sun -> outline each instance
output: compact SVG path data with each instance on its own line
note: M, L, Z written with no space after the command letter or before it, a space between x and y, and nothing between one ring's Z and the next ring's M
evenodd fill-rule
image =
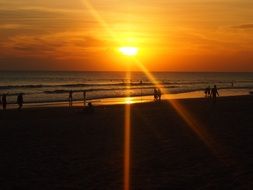
M139 49L137 47L123 46L125 47L120 47L119 50L123 55L128 56L136 56L138 53Z

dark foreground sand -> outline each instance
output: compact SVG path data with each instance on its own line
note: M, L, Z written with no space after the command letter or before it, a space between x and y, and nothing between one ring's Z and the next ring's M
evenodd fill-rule
M212 141L211 148L207 146L188 126L168 103L149 103L132 105L132 146L131 185L132 189L248 189L253 189L253 97L238 97L220 98L215 107L204 99L180 100L187 110L198 119L198 123L202 123L201 129L205 130ZM123 160L124 104L114 106L97 106L94 114L84 114L80 108L40 108L26 109L21 111L11 110L4 112L0 111L0 189L5 190L13 189L18 190L66 190L107 189L118 190L123 188Z

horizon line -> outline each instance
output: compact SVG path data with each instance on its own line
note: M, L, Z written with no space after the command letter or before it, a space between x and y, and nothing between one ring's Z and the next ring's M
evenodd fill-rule
M121 70L45 70L41 69L43 70L0 70L0 72L125 72L127 71ZM151 71L149 72L156 73L168 72L175 73L253 73L253 71L170 71L168 70L164 71L158 70L156 71ZM134 70L130 72L137 72L141 73L143 71L135 70Z

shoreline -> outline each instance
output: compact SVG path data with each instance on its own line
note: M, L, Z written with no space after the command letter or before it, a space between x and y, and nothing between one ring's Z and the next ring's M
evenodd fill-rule
M113 95L103 94L99 96L92 96L95 94L90 94L87 92L87 97L86 101L95 103L96 105L105 104L122 104L126 101L124 99L131 99L131 102L143 102L138 99L143 99L144 102L153 100L153 93L143 93L141 96L141 93L132 93L129 98L128 98L123 95ZM49 106L53 105L58 106L65 106L68 102L68 96L67 92L64 96L58 97L59 94L51 95L50 98L41 97L32 97L32 98L28 95L24 94L24 103L25 107L30 107ZM168 97L165 99L178 98L183 99L204 97L203 89L187 89L187 88L182 91L167 90L167 94L163 94L163 99L166 95ZM220 96L232 96L245 95L249 95L252 90L251 88L244 88L238 87L240 88L219 88ZM16 101L17 95L8 94L8 98L7 100L9 109L12 109L16 107ZM78 93L74 98L73 103L78 105L82 103L82 94ZM33 98L37 99L33 101Z
M106 98L88 99L86 101L86 105L89 101L90 102L95 106L113 105L130 104L144 103L148 102L152 102L155 100L154 99L152 95L145 95L143 96L121 97L110 97ZM203 93L203 91L191 91L193 92L189 92L174 94L163 94L162 96L162 100L179 99L192 99L201 98L205 99L205 97ZM37 108L44 107L42 108L51 107L69 107L69 102L67 101L54 101L50 102L28 103L24 103L23 108L21 109ZM230 92L226 91L222 89L220 92L221 96L217 98L224 97L246 96L253 96L249 93L245 93L239 92L240 93ZM73 103L72 107L83 107L83 101L81 100L74 100ZM12 103L7 105L7 111L8 109L12 110L17 108L17 104Z

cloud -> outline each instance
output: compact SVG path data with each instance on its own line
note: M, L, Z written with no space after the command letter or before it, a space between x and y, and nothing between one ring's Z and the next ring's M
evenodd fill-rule
M253 29L253 24L240 24L242 25L237 25L230 27L236 29L248 30Z
M1 29L8 29L15 26L21 26L28 25L31 29L40 31L43 30L64 30L68 28L72 28L72 29L77 27L82 28L87 28L96 26L96 22L89 16L87 12L83 11L79 11L59 9L53 9L41 7L25 7L27 8L11 9L4 9L0 8L0 25ZM1 27L1 25L4 26L5 27ZM19 28L14 28L17 29Z
M0 56L12 55L32 57L53 57L62 59L71 57L72 58L79 58L84 56L88 57L92 57L92 54L103 51L108 48L109 43L105 40L97 38L96 37L80 33L81 32L64 32L60 33L51 33L51 34L27 36L28 35L20 36L14 36L0 45Z
M28 27L26 26L28 25L20 24L10 23L8 24L0 24L0 29L5 30L20 29Z
M11 8L15 7L15 9L19 8L34 7L41 7L57 9L63 9L74 10L81 9L79 8L83 5L82 4L80 1L80 0L71 1L67 0L42 0L44 1L38 0L10 0L1 0L0 3L1 7L8 9L7 8L11 9Z

